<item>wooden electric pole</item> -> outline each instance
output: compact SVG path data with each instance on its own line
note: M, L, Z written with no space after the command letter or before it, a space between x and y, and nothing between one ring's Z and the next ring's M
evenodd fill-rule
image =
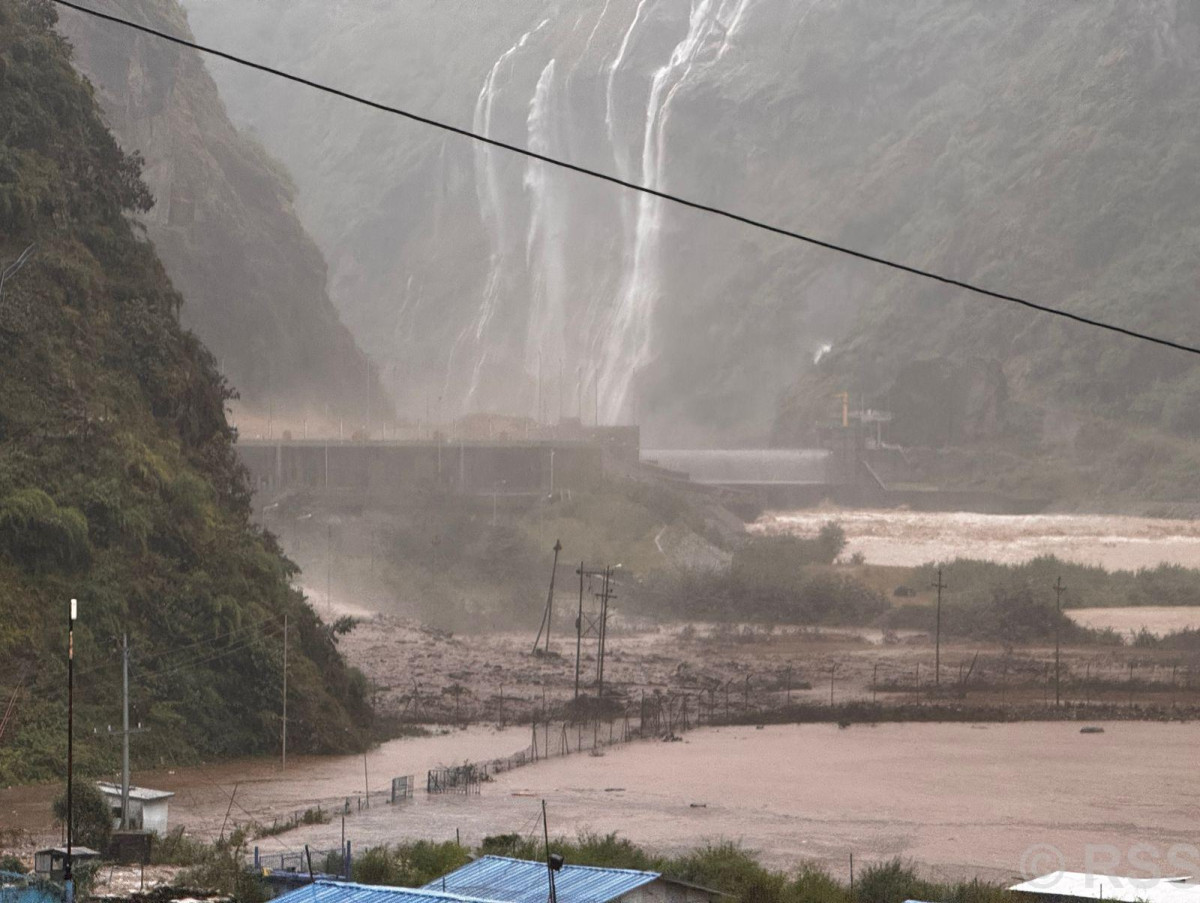
M937 592L935 631L935 686L940 686L940 643L941 621L942 592L946 587L942 579L943 573L942 568L939 567L937 573L937 581L933 585Z
M1056 595L1055 645L1055 702L1056 708L1060 706L1061 694L1061 680L1060 657L1061 646L1060 639L1062 610L1061 603L1062 594L1065 590L1060 575L1057 579L1054 587Z
M576 620L577 642L575 670L574 699L577 703L579 695L581 655L581 645L583 625L583 609L585 570L585 564L582 560L578 571L580 579L578 616Z

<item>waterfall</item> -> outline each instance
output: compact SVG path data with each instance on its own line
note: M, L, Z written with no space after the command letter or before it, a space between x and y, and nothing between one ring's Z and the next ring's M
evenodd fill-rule
M568 287L565 254L565 239L568 231L567 212L562 183L563 174L541 162L531 159L526 162L524 186L529 195L530 213L526 242L526 263L530 277L531 294L526 333L525 371L540 381L540 359L544 352L553 359L565 356L566 302ZM560 143L554 136L563 125L555 87L556 60L551 59L540 75L529 108L527 122L528 144L533 151L546 155L555 155Z
M497 155L503 152L487 144L477 143L475 147L476 190L481 219L491 244L488 273L476 315L459 334L449 354L444 394L451 395L450 386L463 344L474 345L471 375L462 403L464 412L477 397L488 352L487 333L499 306L503 301L510 278L506 271L510 256L509 233L506 223L513 215L512 207L505 203L502 179L497 167ZM500 89L500 74L505 67L550 20L545 19L528 31L496 60L484 82L476 103L473 120L473 130L478 134L492 137L495 102Z
M601 419L611 424L629 419L634 382L652 358L654 313L665 289L662 237L667 204L651 196L623 192L613 207L585 208L570 176L537 161L526 160L517 185L517 168L500 150L481 144L474 150L476 193L489 256L478 307L456 340L448 369L470 367L463 403L466 409L500 397L511 411L528 409L530 377L539 383L545 360L566 360L568 372L585 372L598 383ZM707 69L723 60L754 5L753 0L636 0L628 26L615 23L620 4L605 0L589 30L542 21L497 58L485 78L475 104L473 128L484 135L513 128L512 110L524 99L524 141L532 151L552 156L569 155L572 141L594 139L618 176L658 190L667 189L667 130L674 101ZM612 275L583 281L592 261L580 262L595 250L583 238L596 236L598 216L611 231ZM577 71L586 78L598 121L571 121L578 113L571 83ZM683 34L669 34L676 20L660 12L688 11ZM512 385L496 385L496 373L512 371ZM596 72L593 53L606 60ZM604 34L614 35L608 50L604 50Z
M661 239L665 201L646 194L639 196L633 232L632 265L627 269L601 350L600 389L603 400L603 419L613 424L627 416L632 382L650 359L653 317L661 289ZM719 34L720 42L712 59L719 59L727 50L731 37L743 20L750 0L693 0L686 34L675 47L667 63L655 71L651 79L642 138L640 178L643 186L665 191L665 134L671 103ZM619 172L622 157L615 144L612 110L613 81L641 16L644 3L640 5L610 72L608 95L608 125Z

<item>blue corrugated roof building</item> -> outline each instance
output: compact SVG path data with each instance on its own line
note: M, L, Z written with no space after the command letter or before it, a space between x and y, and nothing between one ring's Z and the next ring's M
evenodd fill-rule
M55 886L24 875L0 871L0 903L61 903L62 899L61 890Z
M656 872L594 867L567 864L554 873L557 903L639 903L652 900L667 903L709 903L719 895L711 891L666 878ZM549 886L546 863L495 856L484 856L425 886L425 890L446 892L507 903L547 903Z
M291 891L276 898L274 903L501 903L501 901L492 901L437 891L365 885L347 882L328 880L319 880L311 884Z
M373 886L333 880L320 880L277 897L275 903L547 903L549 896L547 863L486 855L420 889ZM655 872L565 865L554 873L557 903L712 903L722 894L666 878Z

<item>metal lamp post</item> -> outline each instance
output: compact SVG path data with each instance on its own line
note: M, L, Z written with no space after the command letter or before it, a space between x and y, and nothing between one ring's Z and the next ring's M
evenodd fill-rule
M67 755L67 809L66 854L63 873L66 903L74 903L74 885L72 873L73 859L73 684L73 630L77 615L77 599L70 599L68 639L68 732Z

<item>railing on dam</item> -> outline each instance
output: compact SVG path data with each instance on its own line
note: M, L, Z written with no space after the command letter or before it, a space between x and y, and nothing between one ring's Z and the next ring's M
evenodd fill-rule
M603 448L593 443L556 441L504 442L497 441L345 442L313 440L239 441L236 449L256 492L280 493L300 489L338 493L366 494L379 500L417 490L433 489L464 494L507 496L547 493L593 486L604 473Z
M642 461L685 474L694 482L705 485L746 486L789 485L821 485L833 482L830 472L831 451L818 449L746 449L724 450L668 450L657 449L642 451Z

